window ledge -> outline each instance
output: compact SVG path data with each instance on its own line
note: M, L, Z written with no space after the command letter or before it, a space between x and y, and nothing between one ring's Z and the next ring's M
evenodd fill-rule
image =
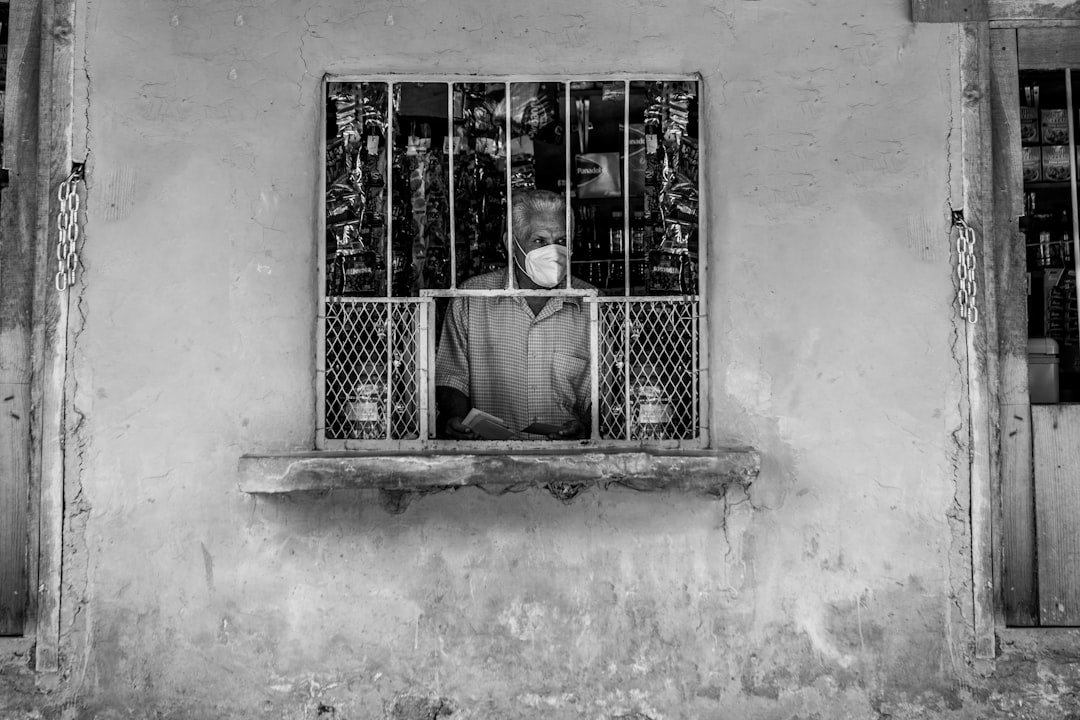
M616 485L638 490L673 490L697 492L720 498L728 485L749 486L760 473L760 454L750 447L727 447L714 450L650 450L646 449L606 450L589 449L549 451L399 452L309 452L241 456L239 465L240 473L239 489L245 493L275 494L342 489L376 489L404 501L420 494L471 486L500 491L534 488L546 489L566 501L587 487Z

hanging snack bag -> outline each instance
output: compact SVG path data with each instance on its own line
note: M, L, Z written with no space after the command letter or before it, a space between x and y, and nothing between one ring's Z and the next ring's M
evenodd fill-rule
M641 196L645 194L647 158L646 153L646 137L644 124L632 123L629 129L629 193L633 196Z
M619 153L588 153L578 155L576 159L576 178L578 198L608 198L621 196L621 179Z

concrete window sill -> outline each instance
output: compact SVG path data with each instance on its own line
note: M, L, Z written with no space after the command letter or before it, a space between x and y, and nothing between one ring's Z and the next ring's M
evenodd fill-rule
M246 455L240 458L240 490L247 493L272 494L341 489L375 489L405 504L416 495L477 485L492 490L545 489L560 499L568 500L587 487L616 485L639 490L667 490L690 491L720 498L728 485L749 486L760 473L760 455L750 447L727 447L713 450L673 451L634 449L619 450L501 451L479 452L308 452L262 455Z

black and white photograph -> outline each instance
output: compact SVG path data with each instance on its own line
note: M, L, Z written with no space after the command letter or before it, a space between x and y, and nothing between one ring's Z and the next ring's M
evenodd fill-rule
M1080 720L1080 0L0 0L0 720Z

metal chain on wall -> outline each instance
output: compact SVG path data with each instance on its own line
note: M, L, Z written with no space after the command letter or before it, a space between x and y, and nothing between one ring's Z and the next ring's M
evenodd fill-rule
M83 164L75 164L70 174L61 184L58 191L58 198L60 206L57 218L57 243L56 247L57 269L55 277L55 286L58 291L64 291L74 283L76 270L79 261L77 251L79 236L78 216L80 203L78 192L78 184L83 176Z
M976 303L977 288L976 275L975 233L973 228L968 225L961 214L957 213L954 219L954 224L959 230L956 241L957 255L957 274L959 282L957 297L960 313L969 323L976 323L978 319L978 309Z

